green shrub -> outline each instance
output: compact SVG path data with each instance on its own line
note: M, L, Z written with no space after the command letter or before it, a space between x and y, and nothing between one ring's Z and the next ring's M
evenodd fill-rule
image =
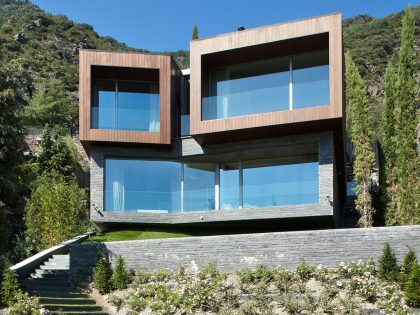
M408 279L412 271L413 266L418 263L417 262L417 258L415 252L411 249L409 249L409 250L404 256L401 269L400 282L403 287L408 280Z
M11 305L16 302L16 299L17 295L20 291L20 287L19 283L18 278L15 272L9 269L5 272L3 280L1 284L1 291L0 289L1 297L1 301L3 305L7 305L7 306Z
M379 259L379 265L378 274L381 279L389 281L397 281L398 277L399 269L396 256L394 252L388 243L387 242L384 246L382 255Z
M29 297L26 293L19 291L16 295L14 303L10 307L6 309L5 314L6 315L43 315L50 314L47 310L42 308L39 304L38 299L33 297Z
M308 265L305 260L301 260L301 261L297 267L296 268L296 272L301 279L303 280L307 280L311 278L315 270L315 267Z
M117 259L116 265L111 279L112 281L113 288L119 290L125 289L130 282L130 274L127 272L123 258L122 258L120 254Z
M414 307L420 307L420 265L416 264L413 264L411 269L411 273L405 286L405 296L406 302L410 305Z
M97 262L96 264L93 279L94 277L94 284L96 288L101 294L105 294L110 292L112 288L112 284L111 279L112 275L112 271L109 265L109 264L102 253L99 253Z

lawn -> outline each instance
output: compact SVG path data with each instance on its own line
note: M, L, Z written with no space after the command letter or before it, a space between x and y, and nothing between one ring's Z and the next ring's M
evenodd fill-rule
M114 230L97 234L86 241L103 242L123 241L132 240L143 240L152 239L171 238L188 237L192 235L176 232L168 232L156 230L125 229L123 230Z

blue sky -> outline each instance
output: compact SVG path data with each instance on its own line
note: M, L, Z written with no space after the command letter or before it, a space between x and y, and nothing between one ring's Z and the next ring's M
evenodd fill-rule
M249 28L302 18L335 12L341 12L345 18L365 13L375 17L382 17L391 13L403 10L408 4L419 5L420 1L396 0L295 0L291 1L277 0L177 0L70 0L32 0L47 12L55 14L63 14L76 22L91 24L100 35L108 35L132 47L147 49L153 51L172 51L180 49L188 49L193 26L197 24L200 37L206 37L236 30L239 25Z

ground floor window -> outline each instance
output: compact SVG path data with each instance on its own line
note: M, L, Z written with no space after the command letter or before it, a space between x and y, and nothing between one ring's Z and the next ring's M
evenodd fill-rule
M199 211L222 210L304 204L317 204L319 199L318 155L314 154L216 163L179 163L181 162L109 158L105 160L105 181L104 198L106 211L123 212L145 212L166 213Z

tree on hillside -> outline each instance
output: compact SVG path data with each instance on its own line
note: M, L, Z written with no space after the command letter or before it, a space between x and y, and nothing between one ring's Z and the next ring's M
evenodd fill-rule
M396 175L398 179L396 187L396 211L395 215L390 215L389 224L420 224L420 157L417 148L417 128L419 121L419 110L417 109L416 98L418 88L414 77L416 70L416 54L414 48L414 37L415 21L412 10L409 6L405 11L403 19L403 24L401 36L401 46L399 54L397 90L395 114L395 143L397 144L395 152L395 157Z
M41 142L42 150L39 159L39 173L57 173L68 179L74 178L76 172L80 167L77 156L76 149L73 143L67 139L70 136L65 136L59 128L52 128L47 124L44 129Z
M25 126L33 126L37 127L49 124L54 126L58 125L67 128L74 128L78 113L78 107L74 104L72 102L66 92L66 87L58 80L42 80L35 85L35 92L29 104L25 109L23 118L24 120Z
M10 240L10 230L9 213L15 204L19 197L19 167L22 157L20 150L23 139L22 126L20 118L20 114L24 104L20 101L15 91L16 87L12 77L25 71L14 64L10 64L6 66L0 65L0 160L0 237L2 241L0 243L0 252L4 251L8 245Z
M192 40L195 40L199 38L198 35L198 29L197 25L194 25L193 31L192 34Z
M373 133L370 107L367 98L366 86L359 73L356 65L347 51L346 56L346 80L347 114L349 122L349 131L350 139L354 149L355 160L354 163L354 174L356 182L356 208L360 215L359 225L363 227L369 227L373 225L373 215L375 211L372 206L371 187L372 170L374 166L374 155L372 149L372 139Z
M387 222L395 213L395 208L396 202L395 198L396 190L396 183L397 179L395 169L395 152L396 148L395 137L395 111L397 99L397 70L391 60L389 61L386 69L383 88L384 90L384 95L380 128L380 139L383 156L383 162L381 166L381 171L380 175L381 187L382 203L385 208Z

